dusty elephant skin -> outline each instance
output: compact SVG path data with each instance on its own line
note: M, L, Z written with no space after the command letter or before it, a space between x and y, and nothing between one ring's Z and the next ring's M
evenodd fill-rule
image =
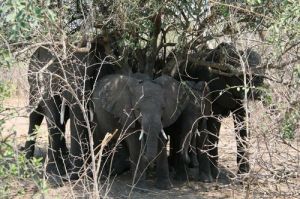
M211 116L211 102L209 98L209 90L207 85L204 81L194 82L190 81L186 84L189 95L189 100L181 115L175 123L169 127L165 129L170 136L170 151L169 162L170 166L175 168L175 179L182 181L183 180L188 180L187 171L190 164L198 164L199 168L198 180L205 182L211 182L212 178L210 168L211 167L207 166L210 162L206 161L207 158L207 154L200 151L205 149L205 145L208 145L207 140L208 135L206 131L207 127L207 118Z
M187 96L184 90L180 89L180 84L174 79L168 76L162 76L154 80L150 79L147 75L139 74L133 74L132 76L116 75L110 75L98 81L92 97L93 105L97 121L98 129L95 140L101 140L107 132L112 132L116 129L120 130L120 136L123 136L129 151L133 180L132 183L138 187L145 187L145 171L150 162L156 161L156 178L155 187L162 189L169 189L171 185L169 178L169 171L167 159L166 142L167 140L163 128L169 126L176 121L186 103Z
M218 116L227 117L231 112L235 120L235 126L237 146L237 153L238 173L244 173L249 171L249 158L246 152L247 150L247 134L245 126L245 120L246 112L243 103L245 95L243 87L244 87L244 76L228 76L211 72L207 67L191 63L179 65L180 74L176 73L171 75L184 80L203 81L207 82L210 90L210 98L212 101L212 107L213 117L209 117L207 123L207 129L210 133L208 137L208 140L210 144L209 154L211 163L210 164L212 175L215 179L219 176L218 161L218 150L217 145L219 140L220 122ZM243 52L239 51L231 44L225 43L220 43L218 47L209 51L204 59L206 62L230 64L235 67L241 67L240 58L242 57L249 67L255 67L260 64L261 58L259 54L252 50L248 49ZM252 76L246 75L247 86L257 87L263 85L263 78L254 74ZM260 93L255 90L250 89L247 94L250 99L252 98L257 99ZM206 170L205 165L201 170ZM170 73L167 68L166 73Z
M109 64L101 64L107 53L107 43L102 36L98 36L91 42L91 48L89 52L74 52L66 57L54 55L55 49L51 46L41 46L34 52L31 58L28 71L28 81L30 86L29 101L30 108L33 108L29 116L29 123L28 138L25 144L26 157L29 158L33 157L35 141L35 127L40 125L45 117L47 122L49 134L49 147L48 152L49 162L46 168L46 172L50 174L57 174L62 175L66 173L65 166L69 169L75 171L71 178L77 178L77 171L81 168L83 161L78 157L82 157L82 153L87 153L88 134L85 125L86 121L83 116L85 113L81 106L84 107L91 92L93 85L97 78L101 78L103 75L114 73L114 68ZM71 124L71 144L70 155L66 145L66 141L64 136L66 121L70 118ZM70 156L75 157L73 161L73 165L67 163ZM82 146L84 150L81 150Z

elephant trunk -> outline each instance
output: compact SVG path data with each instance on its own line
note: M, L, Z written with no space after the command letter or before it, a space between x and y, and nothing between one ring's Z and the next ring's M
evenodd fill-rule
M147 117L143 117L145 118L142 118L142 130L140 138L141 140L143 136L143 134L146 134L147 136L146 140L145 157L148 161L150 161L156 158L158 154L158 142L159 136L162 130L162 126L160 118L148 120Z
M157 136L155 136L149 132L148 137L147 135L146 148L145 158L149 161L150 161L156 158L157 154L158 143Z

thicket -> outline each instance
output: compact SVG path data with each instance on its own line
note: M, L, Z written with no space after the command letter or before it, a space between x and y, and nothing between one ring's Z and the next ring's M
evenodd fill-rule
M15 68L19 62L27 63L33 50L42 45L49 44L59 46L78 46L83 40L90 42L96 34L105 34L115 38L114 42L115 54L110 55L114 63L122 67L128 67L133 57L139 71L151 71L156 70L154 61L159 58L165 63L168 56L175 52L178 60L192 52L202 53L207 49L212 48L223 41L234 43L240 49L253 48L259 52L263 58L260 67L264 69L265 87L261 88L265 94L260 105L260 121L250 120L250 130L257 142L266 146L271 164L273 159L279 159L281 165L279 171L276 163L268 167L259 151L253 151L253 165L259 165L266 175L250 175L249 185L252 179L260 180L265 179L284 179L288 182L285 173L296 173L299 168L299 147L297 139L299 129L300 107L299 99L300 71L299 59L300 35L300 6L298 0L284 0L280 1L260 0L221 1L213 0L185 0L181 1L165 0L161 1L151 0L95 0L91 1L83 0L44 0L40 1L14 0L0 1L0 68ZM23 154L17 151L14 142L14 132L3 132L3 126L11 115L2 102L9 97L13 86L1 78L0 85L0 136L0 195L10 194L12 187L9 183L12 179L35 179L36 184L42 191L45 187L42 180L35 176L39 174L41 167L41 160L36 159L30 165L26 164ZM274 191L271 187L258 189L261 193L266 192L275 196L281 196L288 193L283 191ZM284 156L278 147L282 145L289 146L293 154L291 159ZM222 67L218 70L230 74L235 72ZM292 185L291 196L300 194ZM58 48L57 53L64 54L64 48ZM22 194L25 190L14 190ZM255 170L254 174L261 174Z

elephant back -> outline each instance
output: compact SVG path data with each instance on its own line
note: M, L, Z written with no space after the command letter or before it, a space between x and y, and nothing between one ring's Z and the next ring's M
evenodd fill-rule
M50 50L51 46L41 46L37 48L31 57L30 62L28 68L28 81L30 88L29 105L34 107L38 104L42 97L46 96L50 97L50 95L59 91L61 82L59 77L62 75L62 71L58 63L57 59Z

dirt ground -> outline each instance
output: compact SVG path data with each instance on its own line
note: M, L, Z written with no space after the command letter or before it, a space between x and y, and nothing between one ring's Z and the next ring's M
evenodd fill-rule
M288 143L284 143L276 137L263 133L271 131L272 122L265 121L256 123L255 129L259 128L263 129L261 131L252 133L250 155L251 171L241 183L240 178L234 178L229 184L215 183L201 183L193 180L179 185L176 181L172 180L173 188L167 191L158 190L153 188L147 192L131 191L130 182L130 174L128 173L112 179L103 187L102 198L143 198L147 199L166 198L182 198L186 199L207 198L300 198L299 168L300 156L299 150L300 136ZM7 119L4 130L4 134L14 133L17 145L22 146L25 141L28 128L28 115L25 108L27 101L25 97L16 97L5 101L5 107L14 115ZM220 158L220 164L225 169L236 174L236 147L235 136L233 128L233 122L231 118L227 118L222 121L219 150ZM29 189L22 198L86 198L90 197L88 188L79 182L67 182L61 187L49 187L46 192L42 194L36 189ZM47 130L44 122L38 133L38 146L45 149L47 146ZM258 121L263 117L259 110L259 105L257 109L252 110L253 120Z

